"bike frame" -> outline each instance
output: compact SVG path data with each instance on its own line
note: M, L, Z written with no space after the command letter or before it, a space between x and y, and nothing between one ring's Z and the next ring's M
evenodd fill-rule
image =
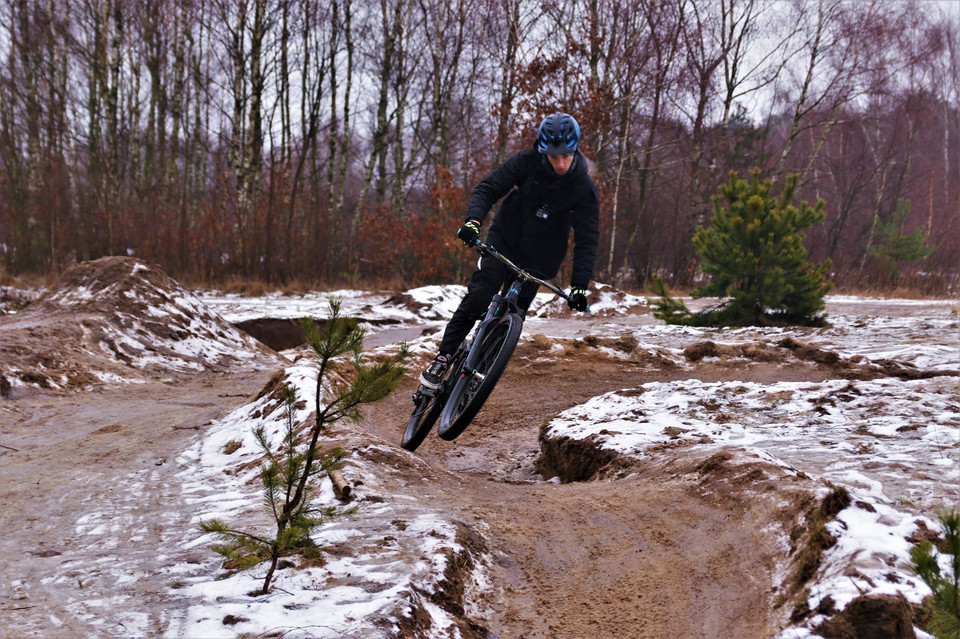
M481 343L488 327L493 321L509 312L513 312L523 318L523 314L517 302L522 287L525 282L529 281L545 287L565 300L569 301L570 297L552 282L539 278L519 267L493 247L477 239L475 245L480 255L492 257L501 262L514 272L515 276L510 283L510 287L505 295L498 292L492 299L487 311L477 328L474 336L467 349L467 355L461 367L460 376L467 375L476 375L475 367L479 354L473 346Z

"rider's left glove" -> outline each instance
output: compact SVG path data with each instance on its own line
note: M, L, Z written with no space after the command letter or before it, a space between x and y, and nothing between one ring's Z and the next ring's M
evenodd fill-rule
M570 308L584 313L588 308L588 304L586 295L587 291L583 288L573 287L570 292L568 303Z
M480 233L480 222L474 219L468 219L458 231L456 236L468 246L472 246L475 245Z

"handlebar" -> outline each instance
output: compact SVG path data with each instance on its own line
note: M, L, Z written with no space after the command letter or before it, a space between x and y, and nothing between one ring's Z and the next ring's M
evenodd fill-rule
M477 239L474 245L480 254L489 256L498 260L512 270L522 279L534 282L547 288L565 300L569 302L571 298L565 292L552 282L538 278L516 265L492 246Z

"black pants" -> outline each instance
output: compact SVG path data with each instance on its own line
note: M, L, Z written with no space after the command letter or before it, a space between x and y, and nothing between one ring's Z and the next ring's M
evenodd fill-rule
M476 322L485 314L493 296L506 284L512 280L513 272L499 261L493 258L485 257L481 259L480 266L471 277L466 294L447 325L439 350L440 354L453 354L464 340ZM539 288L537 284L529 281L523 284L518 299L518 304L524 312L529 308Z

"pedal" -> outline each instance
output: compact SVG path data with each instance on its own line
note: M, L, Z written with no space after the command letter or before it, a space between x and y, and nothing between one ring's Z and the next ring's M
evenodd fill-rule
M434 390L426 388L421 386L413 393L412 398L413 403L419 404L421 400L425 397L429 399L434 397Z

